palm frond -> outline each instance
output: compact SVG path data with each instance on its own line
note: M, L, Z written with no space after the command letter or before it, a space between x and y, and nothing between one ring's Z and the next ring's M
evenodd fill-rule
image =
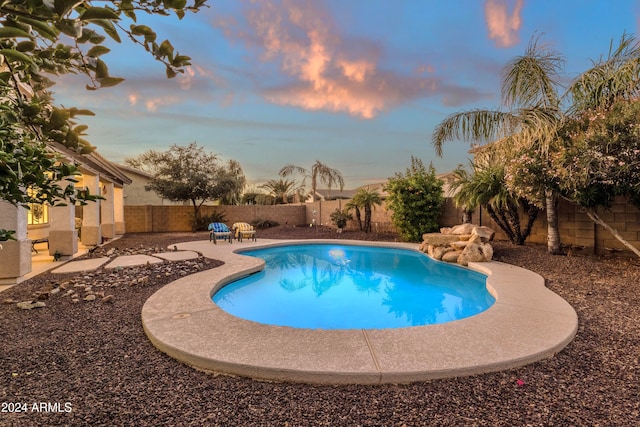
M444 142L452 140L475 141L490 141L501 138L517 130L518 120L512 113L493 110L482 110L478 109L451 114L445 120L438 124L434 130L432 137L432 142L438 156L442 156L442 147Z
M579 75L572 83L569 88L566 96L572 100L568 113L572 115L579 114L587 110L600 109L608 109L619 100L628 101L635 99L640 95L640 43L632 36L624 33L615 49L611 43L608 56L593 62L593 67Z
M526 106L539 105L547 108L557 106L559 100L557 88L559 84L559 77L564 67L564 60L561 55L544 46L538 45L538 38L532 38L523 56L516 57L505 67L502 84L502 99L505 106L510 109Z

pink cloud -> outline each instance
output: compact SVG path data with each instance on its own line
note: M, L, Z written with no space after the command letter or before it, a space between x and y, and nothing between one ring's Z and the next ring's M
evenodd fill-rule
M485 17L490 39L495 40L498 47L509 47L513 46L519 42L518 32L522 26L521 13L524 4L524 0L516 0L515 5L513 0L486 0L485 7ZM510 14L508 9L510 5L514 5Z
M269 102L311 110L339 112L366 119L371 119L382 112L409 100L433 93L440 83L434 78L423 78L412 73L406 77L379 67L379 49L370 43L346 41L341 38L331 16L321 8L321 3L310 1L305 2L286 0L279 2L267 0L251 1L244 11L247 27L244 31L237 27L237 20L219 19L213 24L223 29L225 36L242 40L259 51L259 57L263 63L277 64L287 83L263 89L263 94Z

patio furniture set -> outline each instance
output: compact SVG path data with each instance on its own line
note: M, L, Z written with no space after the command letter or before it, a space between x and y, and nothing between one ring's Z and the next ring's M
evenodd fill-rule
M240 242L247 238L256 242L256 232L253 226L245 222L238 222L233 224L230 229L225 223L215 222L208 225L208 229L210 232L210 240L216 245L218 240L227 241L232 244L233 238Z

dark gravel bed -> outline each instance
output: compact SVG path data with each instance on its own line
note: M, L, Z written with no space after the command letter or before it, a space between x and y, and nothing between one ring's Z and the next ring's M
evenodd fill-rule
M0 315L0 411L0 426L170 426L305 426L320 425L343 426L640 426L640 264L636 259L546 255L544 247L533 245L518 247L494 241L495 259L534 270L547 279L547 286L567 300L579 312L579 331L574 341L555 357L520 368L490 374L410 384L371 386L324 386L287 383L274 383L202 373L184 365L156 350L146 337L141 326L140 313L145 300L160 287L184 275L219 265L217 261L204 259L67 275L42 274L0 294ZM113 257L127 253L149 253L181 241L207 239L207 233L174 233L166 234L131 234L98 249L96 255ZM329 237L395 240L394 236L346 232L340 236L330 231L288 227L260 230L257 238L325 238ZM15 302L33 299L39 294L46 307L29 310L18 309Z

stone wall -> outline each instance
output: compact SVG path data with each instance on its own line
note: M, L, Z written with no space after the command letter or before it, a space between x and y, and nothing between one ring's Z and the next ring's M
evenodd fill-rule
M595 224L577 207L564 200L560 200L557 208L562 245L573 246L575 250L579 250L585 253L607 254L624 250L624 246L601 226ZM609 211L601 212L602 219L615 229L633 245L640 248L640 210L625 202L623 198L617 198ZM527 243L547 244L547 227L546 214L544 210L539 213ZM472 223L490 227L496 231L495 240L508 240L506 236L497 225L486 213L475 211ZM526 226L526 216L521 211L521 226Z
M124 206L124 215L127 229L129 233L141 232L168 232L191 231L193 208L189 206ZM301 225L306 223L305 205L275 205L271 206L253 205L243 205L239 206L201 206L201 216L208 216L214 213L223 213L226 223L230 225L236 222L247 222L251 223L258 220L271 220L283 224Z
M306 212L306 224L311 224L315 218L317 224L333 227L335 227L331 221L330 216L336 209L342 210L346 204L351 200L332 200L330 201L319 201L305 204ZM372 210L372 217L371 219L372 231L383 233L396 233L396 230L392 223L391 217L392 211L386 207L386 202L379 206L375 206ZM353 212L352 213L353 220L349 221L344 229L348 230L358 230L358 225ZM362 220L364 221L364 213L361 209Z
M202 206L202 215L209 215L213 212L224 212L227 224L238 222L253 222L259 219L274 220L281 224L300 225L310 225L315 217L317 224L334 227L329 216L337 209L342 209L349 200L335 200L310 203L281 205ZM621 244L600 226L596 226L580 209L561 199L558 206L561 237L563 244L578 246L587 253L607 253L624 248ZM125 220L128 232L148 232L191 231L192 206L125 206ZM611 210L602 214L603 218L634 245L640 248L640 211L620 198L613 205ZM384 202L382 206L376 206L372 213L372 223L373 231L389 233L396 232L391 220L391 212ZM462 223L462 210L456 207L451 199L446 199L438 223L444 227L451 227ZM547 227L545 211L541 211L534 225L532 233L527 242L545 244L547 240ZM489 226L496 231L496 240L507 240L506 236L484 210L477 209L472 216L472 224ZM357 230L357 222L353 220L347 223L347 230ZM522 212L522 225L526 225L526 218Z

